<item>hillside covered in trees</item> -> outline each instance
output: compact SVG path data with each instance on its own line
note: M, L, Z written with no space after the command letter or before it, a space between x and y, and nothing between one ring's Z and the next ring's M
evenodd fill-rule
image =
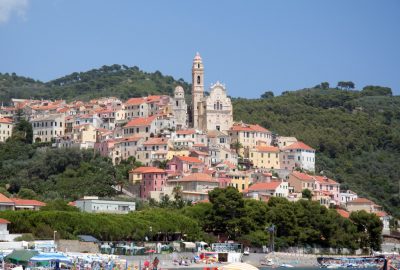
M142 71L137 67L130 67L115 64L111 66L104 66L98 69L93 69L86 72L75 72L71 74L45 83L29 78L18 76L14 73L10 74L0 74L0 102L8 103L13 98L53 99L80 100L89 100L93 98L107 96L115 96L124 99L135 97L145 96L153 94L167 94L172 95L175 86L180 84L187 92L191 86L182 79L176 80L170 76L165 76L160 72L149 73Z
M400 216L400 198L399 194L400 168L400 96L392 96L391 88L372 86L364 87L362 91L352 90L356 86L351 82L339 82L337 88L329 88L329 83L322 83L313 88L290 92L285 92L280 96L274 97L273 92L265 92L260 99L233 98L234 120L260 124L278 134L285 136L295 136L317 150L317 172L321 172L339 181L344 189L348 188L379 203L395 215ZM76 72L66 76L46 83L12 74L0 74L0 101L9 102L11 98L40 98L73 100L78 99L86 100L103 96L115 96L123 99L151 94L171 94L175 86L181 84L189 95L190 85L181 79L177 80L170 76L163 76L161 72L147 73L136 67L129 67L122 65L111 65L84 72ZM39 191L39 186L29 188ZM7 156L1 158L6 162ZM16 172L12 168L8 168L12 172ZM2 182L8 181L3 177ZM28 159L36 156L32 154ZM11 161L7 164L15 164Z
M399 216L400 210L399 184L400 178L400 96L392 96L390 88L368 86L361 91L351 91L344 89L321 89L320 87L284 93L277 97L263 94L264 98L258 99L248 99L238 98L233 101L235 120L240 120L251 123L258 123L282 136L294 136L315 148L317 152L316 165L316 172L322 172L326 175L340 182L343 189L350 189L382 205L392 213Z

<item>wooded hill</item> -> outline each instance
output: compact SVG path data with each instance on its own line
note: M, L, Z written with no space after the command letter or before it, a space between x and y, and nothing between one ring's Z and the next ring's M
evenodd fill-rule
M331 89L325 83L313 88L290 92L285 92L280 96L274 98L272 93L267 93L260 99L233 98L234 119L250 123L258 123L274 132L284 136L294 136L317 149L317 171L339 181L344 189L350 188L361 195L369 198L382 205L396 216L400 216L400 96L392 96L390 88L369 86L360 91L344 89L355 88L352 82L341 82L338 89ZM45 83L13 74L0 74L0 101L7 102L12 98L38 98L75 100L76 99L88 100L92 98L104 96L114 96L124 99L152 94L171 94L176 85L182 85L189 96L190 85L181 79L177 80L170 76L163 76L161 72L147 73L136 67L113 65L84 72L76 73Z

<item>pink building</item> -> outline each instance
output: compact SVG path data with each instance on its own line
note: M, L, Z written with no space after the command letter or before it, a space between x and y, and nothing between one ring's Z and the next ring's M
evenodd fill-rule
M167 163L168 171L172 172L176 172L186 174L202 172L204 171L205 165L201 160L195 157L177 156L175 156Z
M142 174L142 179L140 185L140 196L142 199L146 199L150 198L150 192L153 191L161 191L165 187L167 178L167 174L164 170L154 167L140 167L132 171L134 174L136 170Z

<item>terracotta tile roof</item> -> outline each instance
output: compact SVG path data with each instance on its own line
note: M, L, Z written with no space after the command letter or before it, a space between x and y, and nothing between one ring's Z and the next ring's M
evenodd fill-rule
M1 218L0 219L0 224L10 224L11 222L5 219Z
M278 147L270 146L258 146L256 149L260 152L279 152L279 148Z
M190 150L191 153L194 153L201 156L209 156L209 153L200 151L198 150Z
M131 170L130 173L143 173L141 174L148 173L166 173L166 171L162 169L154 167L138 167L138 168Z
M216 179L212 178L212 176L208 174L204 173L195 173L188 175L182 178L175 181L182 182L189 182L193 181L206 182L218 182Z
M336 209L337 213L341 216L345 218L349 218L350 214L349 212L342 209Z
M257 124L257 125L250 124L238 123L232 126L230 130L233 131L240 131L257 132L268 132L270 131L266 129Z
M283 148L283 150L297 150L295 149L308 150L314 151L316 150L311 147L300 141L298 141Z
M203 163L200 159L193 157L181 156L177 156L175 157L182 161L190 163Z
M313 176L313 177L318 183L323 184L337 185L339 184L335 181L326 177L327 176Z
M271 182L262 182L256 183L252 185L248 188L248 191L255 191L272 190L276 190L282 182L278 181L273 181Z
M205 147L205 144L199 143L195 143L197 144L193 144L193 147Z
M160 101L161 97L162 96L156 95L151 95L153 96L149 96L146 98L146 102L149 103L156 102Z
M0 203L13 204L15 204L13 201L1 193L0 194Z
M151 117L141 118L136 118L132 120L131 120L124 126L125 128L128 127L147 126L152 124L151 123L156 119L156 116L149 116Z
M212 138L223 136L227 136L228 135L218 130L210 130L212 131L208 131L207 136L207 137Z
M183 135L188 135L195 134L196 132L196 130L192 129L189 129L185 130L180 130L176 131L176 134Z
M126 101L125 104L130 105L139 105L145 102L145 99L140 97L141 98L131 98Z
M13 123L12 119L8 118L0 118L0 123L11 124Z
M313 177L305 173L302 173L297 171L293 171L291 174L295 177L303 181L315 182L314 181L316 180Z
M346 203L349 204L369 204L374 205L374 201L373 203L371 200L364 198L357 198L353 200L352 200Z
M12 201L16 203L14 204L17 206L46 206L46 203L39 201L35 200L31 200L15 198L11 198Z
M168 144L168 138L149 138L145 143L144 141L143 145L164 145Z
M379 217L384 217L389 215L385 212L383 211L379 211L374 213Z

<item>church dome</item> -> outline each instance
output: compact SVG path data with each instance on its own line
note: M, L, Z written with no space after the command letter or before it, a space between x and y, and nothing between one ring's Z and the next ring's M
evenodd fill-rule
M184 93L184 91L183 87L179 85L180 86L176 86L175 89L175 93Z

